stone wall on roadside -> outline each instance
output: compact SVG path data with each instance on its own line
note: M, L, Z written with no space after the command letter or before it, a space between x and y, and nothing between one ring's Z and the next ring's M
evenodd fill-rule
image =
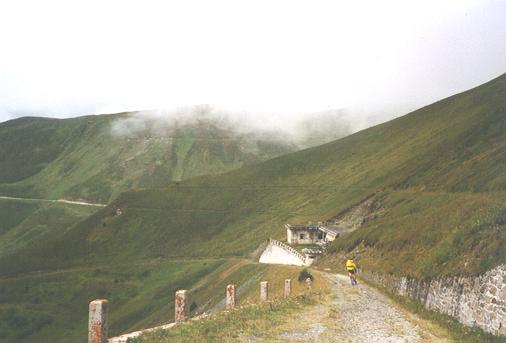
M361 274L365 279L377 284L398 295L407 296L423 304L427 309L436 310L456 318L463 324L469 326L477 326L490 333L497 335L506 335L506 264L495 268L480 276L443 277L426 281L410 278L365 271Z

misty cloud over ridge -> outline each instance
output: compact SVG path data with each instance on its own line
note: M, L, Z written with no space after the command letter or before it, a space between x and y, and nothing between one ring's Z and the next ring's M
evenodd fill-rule
M169 110L157 110L141 111L129 113L127 117L116 119L111 126L111 134L116 137L130 137L151 136L170 137L174 135L175 129L186 126L213 125L219 129L228 131L231 137L236 136L249 136L253 139L260 139L264 141L280 141L303 148L320 144L340 138L352 133L352 125L344 110L330 110L316 113L296 114L289 116L278 114L263 113L255 114L244 111L234 111L226 110L216 106L208 105L198 105Z

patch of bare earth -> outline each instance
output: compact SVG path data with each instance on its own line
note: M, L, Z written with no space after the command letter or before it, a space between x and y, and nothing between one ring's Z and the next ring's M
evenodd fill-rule
M332 219L336 226L340 227L341 234L347 234L352 232L360 228L366 222L373 219L382 212L381 207L381 201L382 199L375 196L372 196L367 199L342 212Z

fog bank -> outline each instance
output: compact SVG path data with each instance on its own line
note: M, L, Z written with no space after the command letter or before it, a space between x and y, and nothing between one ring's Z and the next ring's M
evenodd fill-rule
M208 127L213 126L228 133L230 137L239 136L249 136L253 139L260 139L264 141L282 141L289 144L294 144L301 148L322 144L346 136L352 132L352 125L344 110L330 110L316 113L296 114L291 116L288 121L286 115L267 113L252 113L244 111L240 112L228 110L210 105L201 105L178 108L170 110L162 110L140 111L131 113L125 118L121 118L114 121L111 127L111 134L116 137L162 136L166 137L174 135L177 128L188 126L195 127L204 125Z

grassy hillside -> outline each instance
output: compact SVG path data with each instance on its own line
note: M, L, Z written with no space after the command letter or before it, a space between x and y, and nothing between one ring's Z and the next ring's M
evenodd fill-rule
M18 196L82 199L99 202L107 202L121 192L129 189L165 186L171 182L205 174L217 174L270 158L296 149L295 145L254 133L241 134L229 128L221 127L211 118L180 123L176 121L140 117L134 113L125 113L112 115L90 116L69 119L23 118L0 124L0 194Z
M3 166L0 169L0 183L10 183L22 180L36 174L42 170L59 156L64 151L66 143L71 140L72 134L78 125L78 120L57 120L45 118L36 118L26 117L0 124L0 164Z
M298 292L305 286L295 281L300 270L296 267L275 266L263 265L242 260L212 259L199 260L175 261L155 260L109 266L70 269L45 273L38 273L0 279L0 342L41 342L64 341L74 342L83 341L86 333L88 302L97 298L108 298L110 302L109 321L109 334L113 336L174 321L174 295L176 290L182 288L188 289L191 302L191 315L222 309L226 284L237 283L239 304L258 301L259 281L270 280L272 295L278 297L282 294L284 277L294 279L294 291Z
M84 341L87 324L86 314L88 302L95 298L104 297L111 299L111 334L118 334L124 330L137 328L171 319L172 313L169 309L175 289L184 285L191 285L204 276L215 271L225 261L219 260L208 261L131 263L122 265L71 269L46 273L34 273L0 280L1 293L0 298L0 342L23 342Z
M400 259L395 270L419 276L430 276L439 273L477 273L505 261L504 247L504 206L506 143L506 77L502 76L480 87L438 102L395 120L325 145L290 154L220 176L195 178L163 189L141 190L123 193L113 204L82 222L60 239L23 253L23 258L3 269L5 274L30 269L57 265L62 267L118 259L191 256L246 256L269 236L284 237L282 224L287 221L298 221L327 219L374 193L382 200L384 211L362 229L336 243L340 250L351 250L364 240L371 263L380 256L396 259L394 247L402 246L411 253L409 260ZM452 268L427 269L435 260L449 264ZM113 214L116 207L124 208L124 214L118 217ZM468 249L456 249L457 242L465 242ZM36 262L41 254L49 258Z
M282 223L330 219L354 205L372 196L377 205L360 229L336 241L326 263L341 263L342 255L359 252L359 263L362 267L420 277L480 273L506 261L506 201L506 74L481 86L423 108L400 118L328 144L286 155L217 176L203 176L171 184L167 188L136 190L123 193L109 206L98 211L53 240L30 246L0 259L0 275L4 280L24 273L38 271L43 274L51 274L55 269L70 270L88 267L116 266L121 270L123 264L157 259L246 257L269 236L282 239L285 235ZM75 286L73 281L64 281L70 290ZM123 210L121 217L114 214L117 207Z
M0 256L8 254L36 243L50 241L62 235L73 225L91 215L96 211L96 207L56 203L52 203L37 201L5 199L0 199Z

